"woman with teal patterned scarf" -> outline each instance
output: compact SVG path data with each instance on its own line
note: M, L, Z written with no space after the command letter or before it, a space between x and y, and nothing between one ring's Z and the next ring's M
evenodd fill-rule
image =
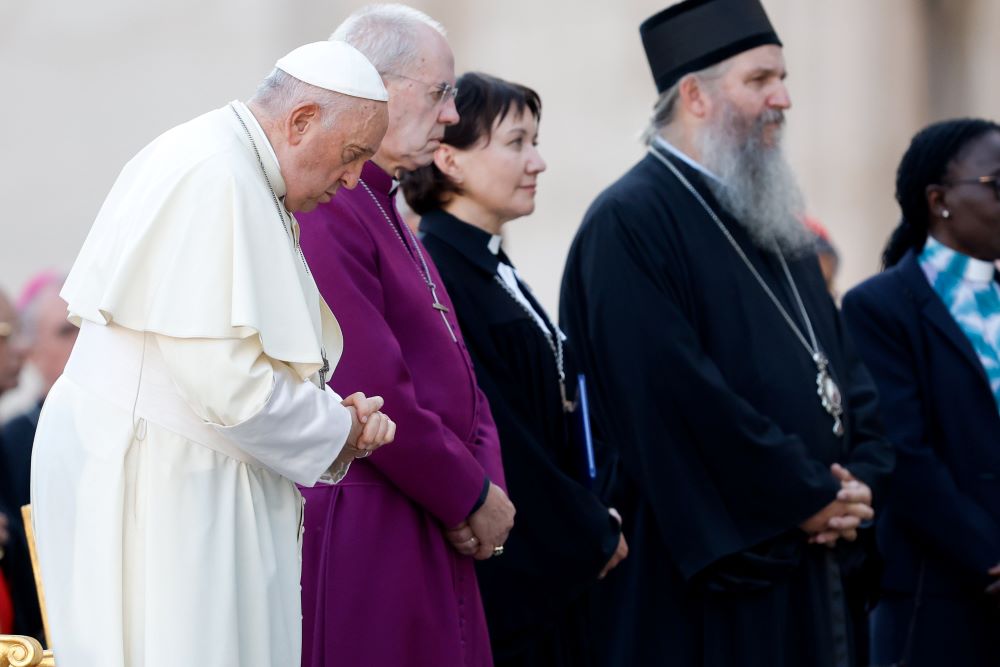
M996 268L1000 255L1000 126L987 120L959 119L930 125L915 136L897 171L896 195L903 215L884 252L885 270L848 293L844 300L844 317L860 352L878 385L882 416L898 454L886 507L880 509L877 537L885 561L881 599L872 616L873 665L947 665L1000 666L1000 284Z

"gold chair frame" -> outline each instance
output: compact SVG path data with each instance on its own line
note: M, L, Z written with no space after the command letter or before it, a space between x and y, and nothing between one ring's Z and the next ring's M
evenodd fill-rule
M0 635L0 667L55 667L55 660L51 650L45 650L37 640L31 637L15 635ZM21 509L42 615L45 636L48 643L51 642L45 599L38 562L32 521L31 506L26 504Z

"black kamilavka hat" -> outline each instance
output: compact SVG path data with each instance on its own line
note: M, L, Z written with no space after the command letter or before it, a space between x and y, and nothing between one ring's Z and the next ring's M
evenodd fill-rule
M759 0L685 0L650 17L640 25L640 34L658 91L663 93L686 74L704 69L744 51L767 44L782 45Z

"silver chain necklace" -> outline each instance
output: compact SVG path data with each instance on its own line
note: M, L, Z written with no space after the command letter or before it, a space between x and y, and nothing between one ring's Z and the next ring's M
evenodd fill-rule
M702 196L671 162L651 147L649 153L666 166L699 203L720 230L775 306L789 327L810 355L817 369L816 381L817 393L823 408L834 420L832 430L835 435L842 437L845 431L842 419L843 411L842 395L829 370L829 361L820 348L809 317L786 262L781 252L777 250L777 255L800 312L809 337L808 341L796 323L753 265L739 244Z
M408 226L402 225L406 230L419 259L419 264L410 251L399 230L372 190L364 180L359 178L359 182L364 188L378 208L413 262L415 267L429 289L433 299L432 307L440 313L443 320L453 341L457 343L457 338L446 315L450 310L441 302L436 292L436 284L432 281L429 268L415 236Z
M273 200L283 228L286 234L290 237L307 274L312 275L300 246L286 221L282 206L271 183L254 139L242 117L234 105L230 103L230 107L247 136ZM323 363L319 371L319 385L321 389L326 383L327 376L330 371L330 367L325 350L325 345L321 345L321 356Z
M561 399L564 412L571 412L575 409L575 405L567 399L564 364L564 353L562 341L558 331L554 334L546 328L540 328L552 352L555 362L558 375ZM494 275L494 280L499 284L515 303L520 306L533 322L535 315L529 307L519 299L513 289L498 275Z

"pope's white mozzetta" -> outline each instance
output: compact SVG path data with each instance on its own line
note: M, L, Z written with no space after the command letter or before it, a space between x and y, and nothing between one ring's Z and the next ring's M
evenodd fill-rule
M268 136L246 105L236 101L162 134L126 165L106 200L61 292L82 332L65 371L47 398L35 440L32 481L35 526L56 656L60 667L298 666L301 632L299 574L302 502L294 483L339 482L348 465L333 466L352 430L352 414L316 376L326 360L335 365L343 348L339 325L318 292L297 245L298 224L279 203L287 186ZM283 70L319 88L384 102L386 92L375 69L353 47L326 42L299 48L278 62Z

